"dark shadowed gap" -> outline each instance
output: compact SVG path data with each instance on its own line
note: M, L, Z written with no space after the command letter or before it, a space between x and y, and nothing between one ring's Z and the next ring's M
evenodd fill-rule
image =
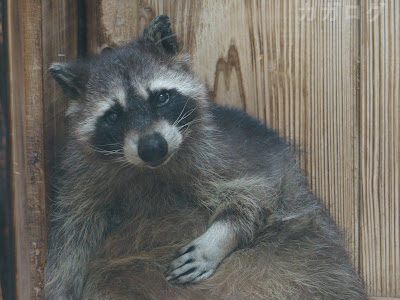
M87 39L87 33L86 16L86 12L85 1L79 0L77 0L77 4L78 26L78 36L77 34L78 42L78 57L86 57L87 55L87 45L86 47Z
M0 281L3 300L11 300L15 297L14 292L15 288L14 281L14 269L13 244L11 202L10 169L11 153L10 148L9 121L9 109L7 65L6 26L6 0L0 0L0 246Z

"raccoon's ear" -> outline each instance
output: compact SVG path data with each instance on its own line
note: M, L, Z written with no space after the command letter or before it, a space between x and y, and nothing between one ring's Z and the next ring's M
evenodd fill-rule
M68 62L66 63L54 63L50 66L49 70L50 74L57 82L62 88L65 94L74 99L78 98L82 94L86 80L85 71L86 68L83 63L81 64L74 62Z
M159 15L154 19L148 27L144 30L143 37L144 39L153 43L156 45L160 44L164 50L168 53L173 54L177 54L179 49L178 48L178 44L175 37L170 27L171 23L168 16L164 15Z

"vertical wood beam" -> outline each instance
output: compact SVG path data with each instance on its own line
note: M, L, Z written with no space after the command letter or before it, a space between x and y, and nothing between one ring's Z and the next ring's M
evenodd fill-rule
M8 0L7 5L7 28L9 63L9 92L10 108L12 172L11 176L14 228L16 275L16 299L39 299L43 297L42 292L46 247L45 190L43 140L43 117L42 52L42 23L41 12L42 4L40 0Z
M360 110L360 177L361 221L360 243L362 252L360 253L361 273L365 280L369 295L391 297L400 297L400 2L396 0L367 0L361 2L361 66L360 89L361 93Z
M67 61L76 58L78 54L78 9L76 0L42 0L42 36L43 40L42 44L43 52L43 83L44 137L44 146L46 174L46 182L49 196L52 197L49 187L52 183L55 172L61 156L61 151L65 143L65 134L67 130L65 119L65 113L68 103L68 98L56 82L50 75L48 71L51 63Z

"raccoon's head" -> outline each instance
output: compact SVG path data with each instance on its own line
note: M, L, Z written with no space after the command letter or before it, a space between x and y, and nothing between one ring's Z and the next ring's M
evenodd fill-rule
M144 32L143 36L122 47L87 60L53 64L50 68L50 73L56 80L71 99L67 112L70 122L73 135L78 142L86 146L86 150L101 156L109 161L128 162L134 165L156 167L165 163L187 142L189 135L195 135L196 131L201 129L202 123L207 116L208 103L206 90L190 71L188 55L179 54L176 40L171 31L168 17L161 15L154 20Z

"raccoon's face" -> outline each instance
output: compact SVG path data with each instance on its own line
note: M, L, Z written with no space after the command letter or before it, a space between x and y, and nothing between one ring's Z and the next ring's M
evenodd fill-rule
M165 163L180 149L189 135L201 126L201 120L205 117L208 104L205 87L189 72L187 56L175 53L177 48L160 44L156 46L153 40L141 38L126 46L104 54L85 62L56 63L51 66L50 72L68 95L72 98L67 113L70 119L73 133L78 141L88 146L88 150L109 161L143 166L156 167ZM156 23L157 18L149 28L161 25Z
M152 89L147 87L143 90L149 91L145 94L137 92L137 87L131 86L125 88L119 85L118 92L105 96L95 107L94 111L91 106L85 109L90 112L82 123L83 127L77 127L77 133L80 139L86 141L92 145L92 149L104 158L130 162L135 165L143 165L153 167L163 164L177 152L185 138L190 134L195 124L200 121L201 109L194 99L180 91L176 85L162 85L158 88Z
M194 122L195 118L193 103L190 104L190 110L185 112L188 117L181 121L179 117L179 109L184 112L185 102L189 103L189 99L184 96L174 89L162 89L164 90L150 92L147 99L140 98L129 101L127 106L123 107L119 104L115 104L100 117L96 123L96 131L93 138L93 143L96 148L105 153L116 154L120 153L129 162L136 165L147 165L153 167L160 165L167 161L179 148L183 140L185 128L188 129L190 122ZM194 118L189 115L191 111Z

